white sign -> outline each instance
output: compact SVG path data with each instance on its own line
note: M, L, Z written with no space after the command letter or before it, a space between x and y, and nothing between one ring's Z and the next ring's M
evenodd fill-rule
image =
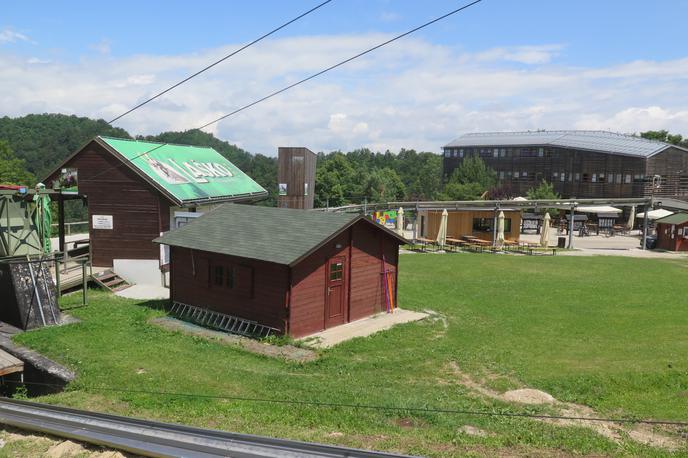
M113 230L113 215L92 215L92 229L98 229Z

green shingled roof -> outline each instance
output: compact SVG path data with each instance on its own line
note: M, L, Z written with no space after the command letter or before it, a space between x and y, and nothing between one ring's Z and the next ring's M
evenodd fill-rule
M128 164L139 171L146 179L166 194L179 205L217 201L246 200L267 195L266 191L250 177L212 148L124 139L101 136L99 140L121 155Z
M365 220L404 243L403 239L393 232L359 215L351 214L232 204L222 205L178 229L171 231L154 241L159 243L240 257L255 259L291 266L358 220Z
M688 221L688 213L676 213L657 220L656 219L655 223L671 224L682 224Z

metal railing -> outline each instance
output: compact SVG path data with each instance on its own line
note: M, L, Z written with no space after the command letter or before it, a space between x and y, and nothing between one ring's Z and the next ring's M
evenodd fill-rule
M65 229L65 235L70 236L68 235L77 234L88 233L88 221L80 221L74 222L64 223ZM52 234L56 234L60 224L54 223L50 226L52 226ZM75 226L83 226L83 230L76 230L72 228Z

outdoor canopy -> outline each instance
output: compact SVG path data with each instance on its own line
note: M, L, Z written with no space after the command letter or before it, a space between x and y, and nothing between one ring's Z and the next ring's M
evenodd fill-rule
M622 210L615 207L609 206L580 206L575 208L575 211L585 213L622 213Z
M657 220L673 214L674 212L664 209L656 209L647 212L648 219L653 220ZM645 219L645 213L640 213L635 216L639 219Z

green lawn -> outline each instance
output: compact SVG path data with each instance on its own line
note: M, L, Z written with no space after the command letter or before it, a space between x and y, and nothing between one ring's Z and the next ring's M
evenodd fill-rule
M502 391L523 385L544 390L561 400L590 405L602 415L688 420L688 264L684 262L614 257L523 257L482 254L414 254L401 256L399 303L403 308L435 311L439 318L400 326L369 338L358 339L325 351L316 362L297 364L256 355L237 349L149 326L147 319L163 314L157 309L102 293L91 293L91 305L69 311L83 323L21 334L16 340L74 368L80 376L66 392L41 398L47 402L236 431L435 456L454 456L465 452L488 456L498 453L567 453L661 455L666 453L628 441L618 445L585 428L563 428L528 419L291 405L101 390L105 388L381 405L508 412L551 412L545 407L516 405L481 397L460 384L450 365L455 364L478 379L489 374L489 386ZM487 437L467 436L456 431L463 425L472 425L493 433ZM63 308L77 304L80 296L63 297Z

